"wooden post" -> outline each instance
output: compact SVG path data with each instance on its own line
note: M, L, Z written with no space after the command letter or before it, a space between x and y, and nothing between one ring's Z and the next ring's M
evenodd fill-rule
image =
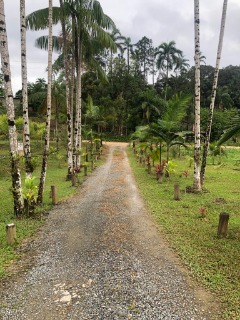
M223 213L220 213L219 218L218 233L218 237L219 236L225 237L227 235L228 225L229 218L229 214L225 212L221 212Z
M88 175L87 170L87 165L85 165L84 168L84 176L87 176Z
M56 186L53 186L52 184L51 189L52 203L53 205L57 205L58 203L57 190Z
M72 186L75 187L77 182L77 178L75 174L73 174L72 177Z
M148 174L151 174L151 165L152 164L148 163Z
M91 163L91 169L93 172L94 168L94 160L92 160Z
M143 167L145 167L146 163L146 159L144 157L142 161Z
M16 239L16 227L14 223L10 224L8 224L6 225L6 229L7 243L10 245L14 244Z
M180 200L180 189L179 184L175 184L174 187L174 200Z
M139 162L141 165L142 161L142 155L140 155L139 158Z
M160 172L158 178L158 183L161 183L159 184L163 183L163 174L164 173Z

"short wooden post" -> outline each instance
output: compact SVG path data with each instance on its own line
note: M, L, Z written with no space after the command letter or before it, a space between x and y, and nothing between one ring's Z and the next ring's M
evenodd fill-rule
M142 155L140 155L139 158L139 163L142 164Z
M180 200L180 188L179 184L175 184L174 187L174 200L178 200L176 201Z
M151 165L152 164L148 163L148 174L151 174Z
M146 159L144 157L142 161L143 167L145 167L146 163Z
M85 165L84 168L84 176L87 176L88 175L87 170L87 165Z
M6 225L6 229L7 243L10 245L14 244L16 239L16 227L14 223L10 224L8 224Z
M91 169L93 172L94 168L94 160L92 160L91 163Z
M220 213L219 218L218 232L218 236L225 237L227 235L228 225L229 218L229 214L225 212L221 212L223 213Z
M76 174L73 174L72 177L72 186L75 187L77 182L77 178Z
M53 205L57 205L58 203L57 190L56 186L51 185L53 186L51 186L51 191L52 203Z

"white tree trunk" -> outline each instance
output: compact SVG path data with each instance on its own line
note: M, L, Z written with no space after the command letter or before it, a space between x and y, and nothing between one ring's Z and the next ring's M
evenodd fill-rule
M77 155L78 153L77 160L77 167L80 168L81 164L81 154L82 134L82 118L81 114L82 104L82 86L81 82L82 70L81 66L82 62L82 46L80 41L79 46L79 67L78 65L79 74L77 83L78 89L77 91L78 95L77 97L78 101L78 113L79 111L78 120L79 118L78 127L78 137L77 142L78 140L77 149Z
M60 2L60 6L62 10L62 16L61 20L63 39L63 46L64 64L65 68L66 88L66 97L67 117L67 124L68 152L68 179L73 173L73 164L72 145L72 137L73 135L72 120L71 103L70 98L71 100L70 91L70 80L69 69L68 56L67 39L67 35L65 25L65 19L63 9L63 1L59 0Z
M76 112L75 117L74 138L74 168L75 172L80 170L81 161L81 157L80 153L81 149L81 72L82 54L81 39L80 30L76 27L74 37L75 35L75 50L76 82ZM78 25L78 20L77 23Z
M195 133L194 156L194 178L193 187L194 191L199 192L201 191L200 170L200 153L201 149L200 132L200 29L199 6L199 0L194 0L194 18L195 40L195 57L194 55L195 63L195 125L194 129Z
M25 160L25 163L26 175L30 177L33 170L31 163L30 139L29 121L28 112L28 99L27 76L27 68L26 45L26 25L25 4L25 0L20 0L20 18L21 40L21 60L22 82L22 92L23 114L23 144Z
M47 105L46 124L45 141L43 154L42 165L40 181L38 191L38 197L37 202L41 204L43 201L43 194L46 177L47 167L48 154L49 150L50 136L50 131L51 109L51 102L52 80L52 23L53 25L52 18L52 0L49 0L49 25L48 46L48 76L47 97Z
M212 89L210 106L209 110L209 114L207 127L205 135L205 141L203 150L203 154L201 170L201 184L203 187L207 158L210 141L211 131L213 116L215 102L217 86L218 82L218 77L219 73L221 56L223 43L224 33L226 20L227 8L228 0L224 0L223 3L222 15L221 22L219 40L217 53L216 64Z
M22 194L21 179L19 165L18 147L17 140L17 132L15 122L15 116L13 98L11 79L10 63L9 56L8 43L6 25L5 18L4 1L0 0L0 26L1 24L0 33L0 45L1 63L4 82L4 86L5 100L7 112L10 147L11 166L12 184L12 188L14 203L14 213L17 215L22 214L24 209L23 202Z

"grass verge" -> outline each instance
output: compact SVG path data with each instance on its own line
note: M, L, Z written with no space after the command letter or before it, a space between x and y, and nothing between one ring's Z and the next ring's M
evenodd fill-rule
M130 148L128 154L130 162L139 190L149 210L161 227L170 244L174 248L195 279L217 294L224 308L223 319L234 320L240 320L240 271L239 267L240 247L240 223L239 200L240 191L239 186L240 167L236 165L236 159L239 155L239 150L228 150L228 157L219 165L208 164L205 181L205 192L200 194L186 193L186 187L193 185L193 168L190 168L188 158L184 156L172 160L176 165L176 171L168 178L164 178L162 185L156 182L155 173L149 174L138 161ZM228 212L230 216L228 234L226 238L217 238L218 221L220 212ZM181 200L176 202L173 198L174 183L179 183L181 191Z

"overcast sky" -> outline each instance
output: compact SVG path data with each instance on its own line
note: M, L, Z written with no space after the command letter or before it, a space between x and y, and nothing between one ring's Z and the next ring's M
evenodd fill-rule
M194 0L146 0L99 0L105 13L109 15L114 21L117 27L125 37L131 37L132 43L136 43L140 39L145 36L153 40L154 46L158 46L163 42L175 41L177 48L182 50L186 58L190 60L190 64L193 65L194 47L193 20ZM220 25L222 6L223 0L200 0L200 22L201 50L202 54L206 56L206 63L214 66L215 64ZM20 63L19 0L5 0L5 8L10 56L13 85L14 92L21 88ZM229 0L224 42L221 65L223 67L230 65L240 65L240 0ZM41 50L34 47L34 40L41 35L47 34L47 31L35 32L27 31L27 42L28 50L27 54L28 64L28 79L32 82L39 78L46 78L47 52ZM27 14L38 9L43 8L48 6L48 0L26 0L26 12ZM53 5L59 6L59 0L53 0ZM55 35L59 31L55 29Z

